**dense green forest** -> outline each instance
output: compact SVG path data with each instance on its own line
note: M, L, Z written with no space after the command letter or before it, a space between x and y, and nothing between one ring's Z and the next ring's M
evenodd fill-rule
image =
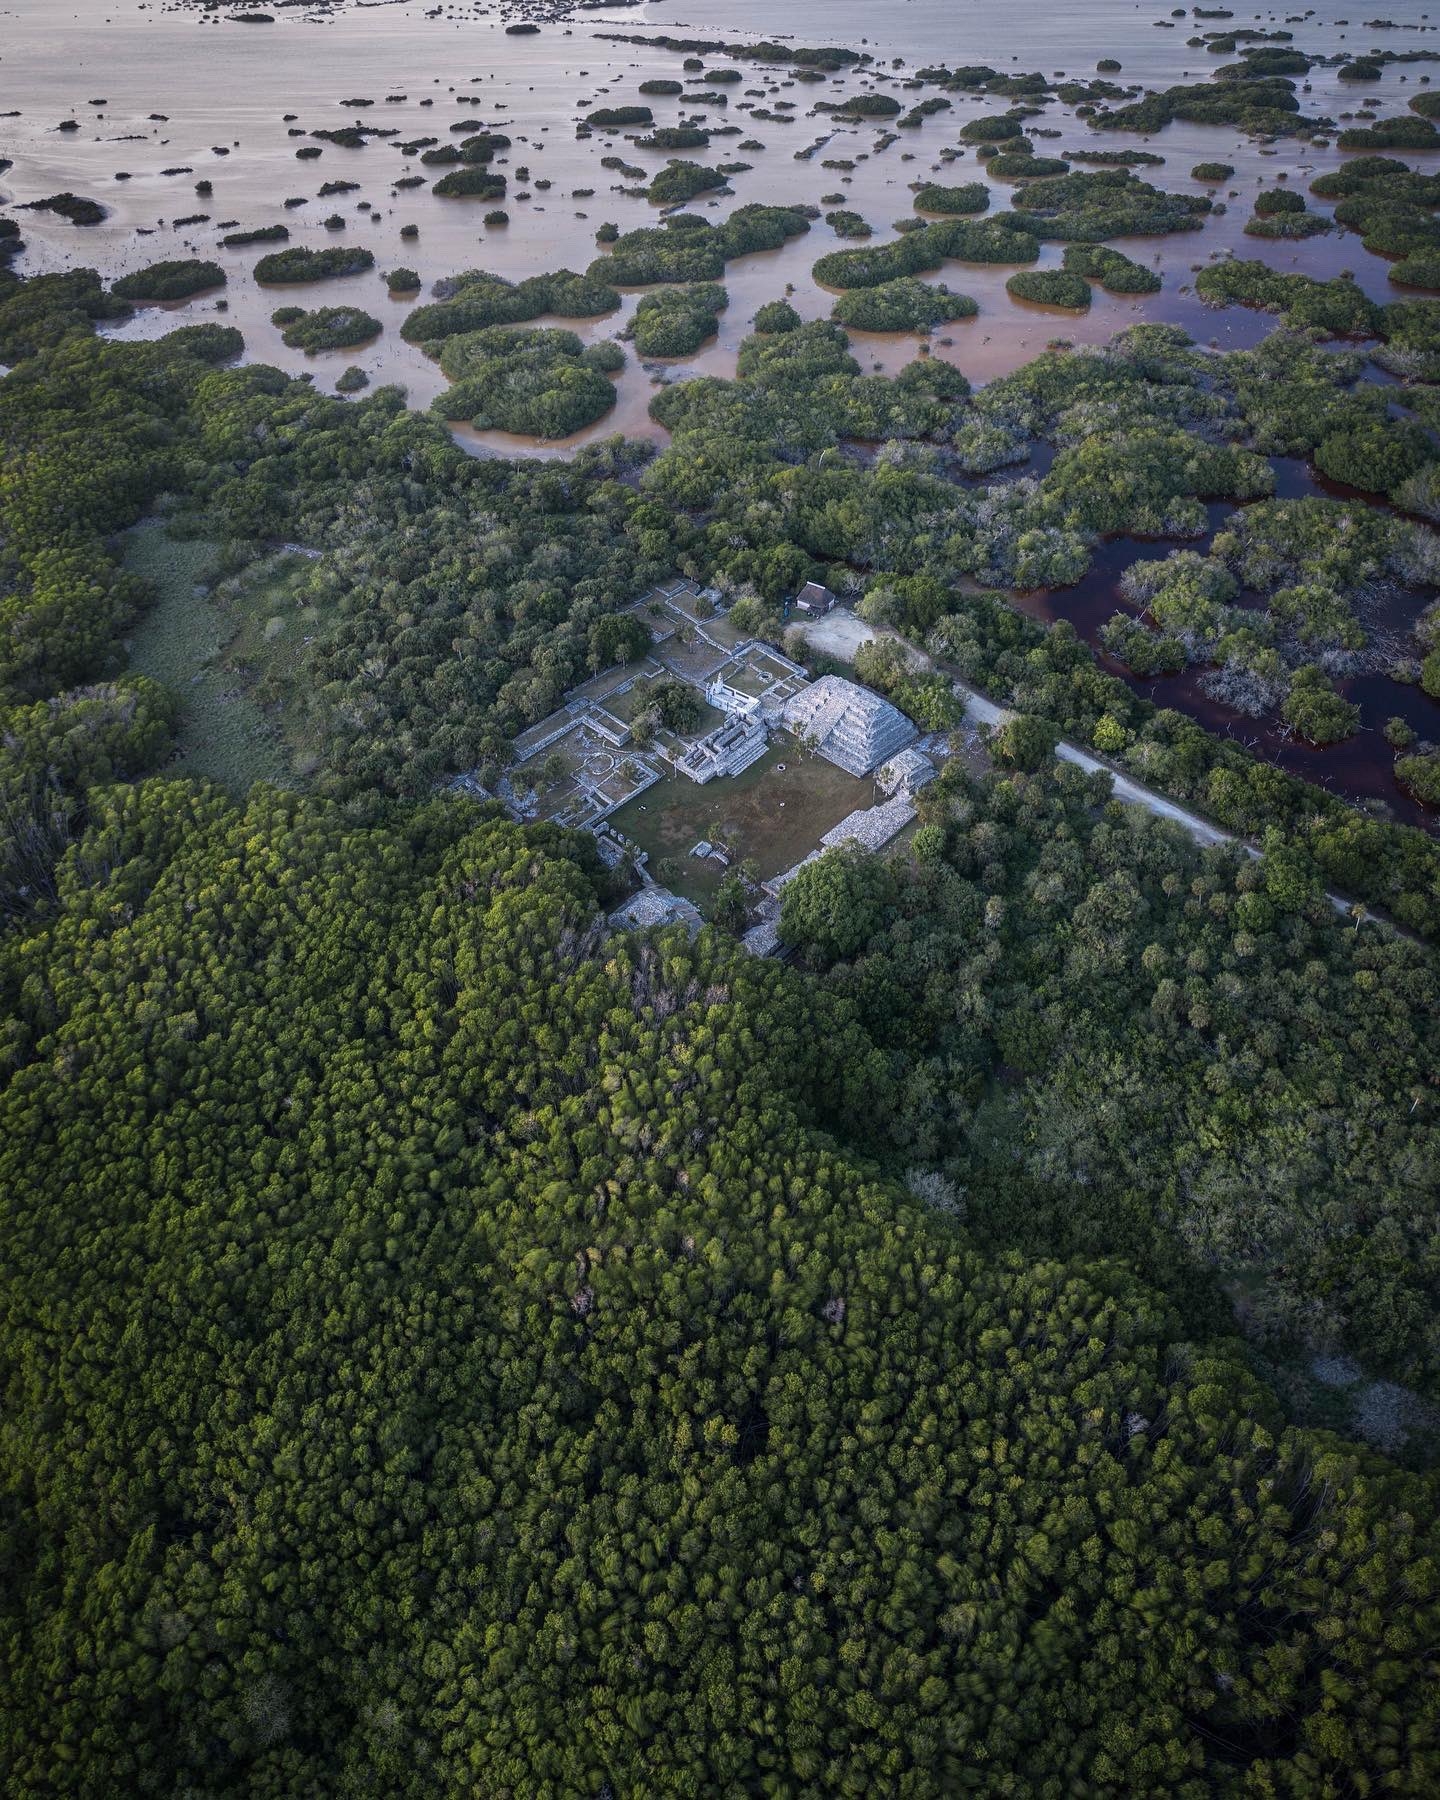
M160 782L111 792L63 873L57 909L0 963L10 1019L3 1125L7 1290L8 1767L26 1791L287 1794L316 1791L595 1793L1073 1791L1320 1793L1353 1781L1420 1794L1437 1779L1434 1488L1334 1439L1287 1428L1234 1350L1185 1337L1173 1309L1114 1262L976 1248L952 1219L857 1165L832 1134L888 1084L846 1001L710 937L600 943L592 876L571 846L444 802L364 823L338 804L257 792L246 805Z
M0 796L0 1189L5 1581L0 1766L24 1793L901 1793L1430 1794L1440 1783L1435 1447L1405 1444L1408 1470L1327 1430L1303 1371L1323 1351L1440 1400L1437 1108L1440 857L1429 835L1369 818L1137 697L1066 626L1040 627L991 590L1072 580L1115 532L1199 538L1209 502L1250 502L1203 549L1136 561L1126 660L1179 653L1267 683L1275 704L1323 715L1315 659L1365 647L1358 591L1435 581L1426 512L1273 497L1272 455L1333 456L1423 479L1432 421L1383 415L1354 352L1284 329L1255 350L1203 357L1175 330L1141 326L1097 352L1053 351L977 394L938 357L867 376L839 324L764 307L735 374L657 390L669 449L610 440L561 463L471 459L394 388L348 404L239 356L239 333L209 324L140 343L93 334L126 303L88 272L0 282ZM782 925L794 965L752 960L721 929L632 937L603 927L613 888L591 842L435 791L458 771L503 769L511 739L590 672L598 623L676 569L720 584L749 628L778 638L782 597L819 572L942 665L1023 709L982 777L954 765L926 793L914 842L891 862L827 855L787 889ZM316 747L295 788L234 794L166 775L179 701L126 660L154 591L126 565L128 529L154 518L210 545L240 585L286 544L313 551L284 581L309 642L248 675L282 742ZM606 369L562 331L526 330L497 358L495 284L473 271L428 312L427 341L456 383L600 403ZM1050 755L1060 730L1261 841L1264 857L1199 849ZM738 236L657 229L621 241L632 265L714 283ZM947 684L917 679L893 649L867 652L863 677L946 724ZM648 309L635 334L705 331L724 293L704 285ZM1037 457L1036 473L988 492L942 473L942 452L980 474ZM1387 909L1405 931L1336 916L1327 884ZM759 208L738 238L792 228ZM608 310L593 270L575 309ZM488 363L533 359L528 388Z

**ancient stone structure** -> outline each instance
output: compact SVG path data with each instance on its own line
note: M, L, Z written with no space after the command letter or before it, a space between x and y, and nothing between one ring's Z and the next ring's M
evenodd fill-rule
M840 676L823 676L788 702L783 713L785 727L837 766L858 777L863 776L894 755L917 735L915 726L884 698Z

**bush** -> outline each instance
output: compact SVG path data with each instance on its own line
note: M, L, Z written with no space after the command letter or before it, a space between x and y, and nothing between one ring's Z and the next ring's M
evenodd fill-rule
M883 94L866 92L849 96L833 109L838 115L853 117L893 117L902 111L901 103L892 96Z
M99 203L89 198L66 191L38 200L19 204L28 210L47 211L64 218L76 226L87 227L97 225L106 218L106 209Z
M1329 434L1319 443L1314 455L1315 468L1332 479L1366 491L1388 494L1396 491L1431 459L1431 445L1426 431L1414 421L1388 421Z
M809 221L793 209L758 205L740 206L718 227L694 215L677 214L658 227L644 227L625 234L616 241L610 254L590 264L590 278L634 286L663 282L708 282L722 278L727 261L755 251L776 249L791 238L809 230Z
M501 324L524 323L545 314L571 318L596 318L619 308L620 293L602 282L564 270L533 276L514 284L500 276L476 270L450 278L440 287L447 297L417 308L407 316L400 331L407 342L432 345L451 337Z
M1427 806L1440 806L1440 752L1430 751L1403 756L1397 759L1394 768L1396 779Z
M802 323L800 315L788 301L776 300L763 304L755 313L753 323L754 331L761 334L778 335L799 329Z
M1116 250L1098 245L1070 244L1064 249L1063 264L1065 271L1100 283L1105 289L1122 294L1147 294L1159 291L1162 285L1160 276Z
M1058 735L1052 722L1046 718L1023 712L1014 715L995 729L990 741L991 753L995 760L1004 766L1033 771L1047 763L1053 756Z
M124 300L144 302L161 302L181 299L226 283L226 274L221 266L211 261L195 259L177 259L158 262L124 276L114 283L111 291Z
M1300 116L1300 105L1290 81L1282 78L1259 79L1246 67L1245 79L1178 85L1123 106L1096 114L1091 122L1097 129L1156 132L1175 119L1210 125L1231 125L1257 137L1295 135L1313 124Z
M1368 128L1349 128L1341 131L1337 141L1341 150L1377 150L1395 148L1423 150L1435 148L1440 142L1440 134L1424 117L1397 115Z
M257 263L254 272L257 282L268 285L301 283L339 277L368 270L374 266L374 255L366 249L354 247L337 247L319 251L301 247L294 247L264 257Z
M845 289L873 287L901 278L935 270L947 259L995 264L1034 262L1039 257L1038 241L1020 226L1012 214L991 221L974 223L958 219L926 226L904 234L888 244L833 252L819 258L811 270L816 281L827 286Z
M1235 173L1235 168L1227 163L1216 161L1197 163L1191 170L1192 179L1204 183L1218 185L1231 179Z
M926 183L915 192L913 204L916 211L947 215L977 214L987 211L990 203L990 191L985 183L977 181L957 186L945 186L934 183Z
M860 213L847 209L836 209L825 214L825 221L839 237L850 239L869 238L872 234L872 228Z
M417 272L409 268L401 266L388 271L383 277L390 292L403 293L417 291L421 288L421 281Z
M1078 274L1053 271L1021 271L1009 277L1006 284L1007 292L1021 300L1075 310L1086 310L1091 302L1091 291L1088 283Z
M514 329L497 326L445 339L440 350L441 369L455 385L436 399L432 408L447 420L469 420L477 430L497 429L549 439L564 438L594 422L614 405L615 389L597 363L612 362L616 346L595 346L598 356L587 351L575 333L551 329Z
M650 150L683 150L704 148L709 144L710 134L705 128L688 125L657 127L645 137L637 140L638 147Z
M1226 260L1207 267L1196 276L1196 294L1213 305L1244 304L1283 314L1288 323L1315 327L1337 336L1377 336L1382 310L1372 304L1354 281L1344 277L1322 282L1303 275L1281 274L1259 261Z
M1012 114L976 118L962 125L958 135L964 142L975 144L996 143L1023 135L1024 130L1023 121Z
M1440 249L1426 249L1409 254L1390 267L1388 277L1391 282L1401 285L1430 290L1440 290Z
M672 204L685 202L701 194L726 187L726 177L720 170L693 162L677 161L669 164L656 173L649 185L648 197L653 203Z
M505 196L507 185L505 176L481 167L466 166L452 170L432 185L430 192L440 198L472 198L482 200L500 199Z
M836 300L831 315L841 325L855 329L880 332L924 331L952 320L973 317L979 311L976 302L968 296L951 292L944 284L933 285L910 277L901 277L878 286L847 291Z
M1042 240L1097 242L1117 236L1157 236L1199 228L1213 205L1208 198L1168 193L1122 169L1101 169L1071 173L1029 183L1017 192L1012 203L1025 228Z
M1002 152L987 161L987 173L1000 179L1029 180L1060 176L1069 172L1070 165L1062 158L1038 156L1028 153L1006 153Z
M301 313L299 317L286 323L282 335L285 345L312 354L320 351L357 346L372 339L382 331L381 322L359 308L349 307L330 307Z
M653 111L648 107L636 105L596 109L587 115L584 122L589 126L606 129L613 129L629 125L647 125L653 122Z
M1333 229L1332 222L1324 217L1301 210L1297 212L1286 212L1264 216L1256 214L1247 221L1244 228L1246 235L1273 240L1296 241L1323 234Z
M1360 709L1344 700L1335 690L1323 671L1316 665L1305 665L1294 672L1289 693L1281 709L1283 718L1303 738L1314 745L1323 745L1339 741L1353 734L1359 723Z
M637 307L633 326L634 342L640 354L647 357L673 357L693 354L717 329L718 314L728 305L728 294L723 286L707 284L697 287L672 289L642 297Z

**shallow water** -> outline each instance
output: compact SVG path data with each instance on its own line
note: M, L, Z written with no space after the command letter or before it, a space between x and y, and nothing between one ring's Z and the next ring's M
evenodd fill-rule
M590 263L603 219L627 229L659 218L659 208L613 191L626 180L599 163L615 153L653 173L668 159L614 132L576 139L575 122L593 106L645 100L663 125L681 117L681 100L639 96L641 80L682 75L680 54L607 40L612 31L751 39L775 34L776 8L759 0L719 0L696 19L686 3L582 11L520 39L504 33L516 10L357 4L334 12L277 9L273 25L247 26L182 7L83 0L58 13L40 0L17 0L0 14L0 115L0 153L15 163L0 179L0 202L19 202L67 189L99 199L110 211L100 226L80 229L48 214L22 213L26 271L95 265L108 279L167 255L212 255L230 274L223 316L214 296L139 311L116 336L155 336L182 321L222 316L245 332L247 356L310 375L325 389L352 362L425 406L446 384L438 369L398 334L411 300L391 299L377 272L404 263L430 284L467 267L515 277ZM1169 18L1169 7L1100 0L1065 10L1040 0L958 11L953 0L800 0L781 14L791 40L866 47L876 64L817 84L750 62L712 122L742 125L697 158L752 163L727 195L690 207L713 221L748 201L817 203L832 192L870 221L879 242L912 210L911 184L983 178L972 153L941 163L964 121L1006 104L969 95L877 150L889 122L845 126L810 108L861 88L891 88L906 106L936 90L906 94L899 85L926 62L976 62L1085 77L1103 55L1121 59L1123 84L1203 80L1223 58L1186 46L1184 38L1221 22ZM1163 274L1163 292L1143 299L1095 293L1081 316L1013 301L1004 290L1010 269L948 263L934 278L977 299L979 317L941 328L931 345L979 385L1017 368L1056 338L1095 344L1141 318L1179 323L1202 343L1230 349L1258 342L1274 321L1246 309L1206 310L1188 290L1196 267L1229 251L1325 276L1350 268L1375 299L1395 297L1386 264L1346 231L1296 244L1245 238L1250 196L1282 175L1299 189L1343 156L1290 141L1263 147L1229 129L1173 124L1152 138L1092 131L1057 102L1034 125L1059 132L1041 150L1147 148L1165 157L1164 167L1136 171L1169 190L1204 193L1188 172L1201 159L1232 163L1237 173L1216 195L1228 208L1197 231L1116 244ZM655 380L732 372L757 306L786 291L803 317L826 317L833 297L811 279L812 263L842 242L821 222L784 248L731 262L719 335L688 361L644 367L631 354L609 415L562 445L460 428L456 439L477 454L559 454L615 432L665 438L647 415ZM1248 740L1289 766L1417 818L1419 810L1395 788L1377 725L1396 712L1440 738L1440 708L1418 691L1372 675L1349 684L1365 711L1365 731L1347 744L1316 754L1224 713L1200 692L1194 672L1142 688ZM304 132L355 121L448 142L456 120L507 131L515 143L494 165L509 177L508 227L487 230L480 221L492 203L445 199L392 184L422 166L383 139L300 162L285 114ZM301 288L260 289L249 272L264 249L219 250L220 220L251 227L284 220L296 245L360 243L375 252L376 271ZM269 317L278 304L360 302L386 325L373 345L313 356L285 348ZM1339 24L1342 8L1290 25L1297 46L1315 52L1440 49L1440 35L1412 2L1388 12L1411 29L1377 32ZM1359 90L1317 67L1300 99L1312 116L1400 110L1437 64L1399 65ZM1082 585L1029 603L1092 634L1114 608L1113 584L1125 562L1164 548L1109 545ZM863 364L894 373L917 353L915 335L852 334ZM635 310L634 292L609 319L561 322L588 341L613 336ZM746 104L794 103L794 123L748 123ZM319 200L322 181L356 180L357 192ZM1232 22L1276 29L1288 16L1279 9ZM1007 205L1012 184L988 177L994 211ZM1313 491L1313 477L1298 464L1284 491ZM176 229L169 221L201 210L212 223ZM854 159L853 174L823 169L824 157ZM1062 246L1045 245L1039 268L1059 266ZM795 156L823 134L828 145L809 161ZM1440 165L1435 153L1404 153L1418 167ZM208 201L193 192L202 176L215 184ZM340 104L353 95L376 102L361 111ZM345 217L343 233L324 228L332 211ZM766 149L738 150L753 135Z
M653 172L667 159L616 133L576 140L573 126L589 105L637 101L640 80L681 74L678 54L605 40L606 30L758 37L775 22L774 6L727 0L690 22L681 6L655 5L582 13L521 39L504 34L509 13L382 4L317 15L285 8L270 26L247 26L188 10L88 0L59 15L39 0L18 0L3 15L0 105L0 153L14 158L0 194L18 202L67 189L97 198L110 210L101 226L80 229L46 214L23 214L29 270L92 264L109 278L167 254L212 254L230 273L226 316L245 333L249 354L329 385L351 361L427 405L445 380L397 331L410 302L390 299L375 272L301 290L260 290L248 273L264 249L218 250L221 219L247 227L284 220L296 244L364 243L381 269L411 265L425 282L475 266L513 277L591 261L601 220L629 229L659 216L650 202L621 196L600 157L617 153ZM1183 43L1205 20L1154 30L1169 10L1103 0L1065 11L1031 0L967 13L959 30L952 0L904 0L882 12L850 0L787 7L787 34L799 42L865 45L877 66L813 85L751 63L719 119L743 125L699 155L754 163L734 180L734 193L691 208L714 220L747 201L815 203L833 191L887 238L892 220L912 215L910 184L940 174L955 182L982 175L969 152L947 168L938 159L965 120L996 109L996 101L966 96L876 153L883 128L809 116L813 101L868 87L899 89L911 70L935 59L1088 74L1101 54L1120 57L1123 83L1202 79L1221 59ZM1169 320L1224 348L1255 342L1270 321L1237 308L1216 314L1185 292L1198 265L1229 250L1325 275L1349 266L1375 297L1394 295L1385 264L1344 231L1299 245L1244 238L1249 193L1284 173L1299 187L1341 157L1290 142L1261 148L1229 130L1174 124L1153 139L1093 132L1057 104L1038 125L1061 133L1042 148L1151 148L1167 158L1163 169L1139 172L1176 191L1206 192L1188 173L1201 158L1235 164L1228 211L1195 232L1118 244L1162 272L1164 291L1142 300L1102 292L1083 316L1017 303L1003 291L1010 269L948 263L936 278L977 298L980 317L945 329L936 350L980 384L1021 365L1055 337L1098 343L1140 318ZM496 163L510 178L509 227L486 230L483 203L394 190L395 177L421 169L386 140L297 162L285 114L303 131L356 121L445 140L460 117L508 131L515 147ZM823 221L781 250L739 260L726 271L731 303L715 341L664 377L728 372L757 305L787 288L803 316L824 317L832 299L809 276L814 261L840 241ZM358 299L387 324L374 346L311 356L284 348L269 315L281 302L324 303ZM1306 110L1337 116L1375 99L1400 107L1431 66L1406 64L1360 92L1315 69ZM622 432L664 436L647 418L652 374L633 360L618 382L616 409L571 443ZM1394 49L1429 48L1433 34L1368 32L1315 19L1291 28L1300 46L1325 52L1361 47L1382 36ZM146 308L117 335L148 336L214 311L213 297L178 308ZM855 346L866 362L893 372L915 355L915 336L865 336ZM746 125L746 92L760 105L793 100L795 123ZM586 341L613 335L635 306L630 295L620 315L572 325ZM550 450L503 434L461 435L473 448ZM318 186L331 179L358 181L358 192L319 200ZM659 123L680 118L681 101L649 98ZM823 132L830 143L810 162L794 156ZM851 176L821 168L825 156L856 160ZM169 221L201 210L212 223L175 229ZM522 164L553 185L544 191L514 176ZM1007 204L1011 185L991 178L994 210ZM1059 266L1062 246L1047 245L1039 267ZM751 134L768 147L752 154L735 147ZM209 201L192 192L202 176L215 184ZM354 95L377 102L362 111L340 105ZM344 215L343 233L324 229L329 214ZM286 197L307 197L306 207L284 212Z

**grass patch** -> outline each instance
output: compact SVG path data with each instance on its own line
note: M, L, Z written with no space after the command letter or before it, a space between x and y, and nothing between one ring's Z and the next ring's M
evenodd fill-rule
M173 540L162 525L150 525L128 534L125 567L155 584L156 600L137 625L130 643L130 668L166 684L179 696L178 757L172 772L211 780L240 795L259 779L287 787L299 786L299 775L315 765L312 745L288 738L251 696L244 648L267 629L210 592L218 550L213 542ZM292 570L255 585L248 596L272 618L275 583L290 579ZM289 650L279 642L287 630L298 634L298 623L271 630L267 660L272 665Z
M673 890L698 904L711 898L727 871L716 861L694 859L687 853L700 838L714 838L717 825L735 863L753 858L762 881L783 872L815 848L823 834L851 812L872 802L875 792L872 779L856 779L818 756L806 755L789 735L778 735L762 759L736 778L719 779L701 786L680 775L669 776L613 814L612 824L650 853L650 872L662 880L656 865L666 860Z

